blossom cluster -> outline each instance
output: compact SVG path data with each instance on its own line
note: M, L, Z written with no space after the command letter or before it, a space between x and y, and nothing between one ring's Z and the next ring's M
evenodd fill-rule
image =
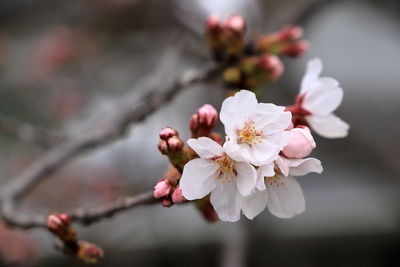
M191 119L192 138L187 141L190 150L181 149L186 159L182 170L182 163L175 165L183 171L174 179L183 198L178 202L208 199L220 220L233 222L239 220L242 213L251 220L266 208L274 215L281 218L290 218L305 211L305 201L301 187L294 177L305 175L312 172L321 173L323 169L320 160L309 156L316 146L311 130L324 137L335 138L346 136L349 128L346 123L332 113L342 101L343 91L338 82L333 78L319 77L323 66L319 58L309 61L306 73L302 79L300 92L293 106L285 107L269 103L259 103L254 92L242 90L223 101L219 116L225 128L225 137L222 143L223 138L210 132L216 123L218 115L213 106L205 105ZM162 196L161 188L165 189L164 182L155 186L155 196ZM206 135L199 134L199 122L201 118ZM168 187L168 193L172 192ZM174 166L174 161L170 160Z

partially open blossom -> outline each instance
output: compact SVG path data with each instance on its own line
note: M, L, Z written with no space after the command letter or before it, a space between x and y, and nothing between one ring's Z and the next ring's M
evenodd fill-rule
M286 157L291 158L299 158L297 159L303 158L309 155L311 152L316 146L316 144L314 140L308 127L303 127L299 128L295 128L290 131L291 134L289 144L283 148L282 152Z
M159 198L167 196L172 192L172 186L169 180L170 179L160 179L154 187L153 190L153 194L155 198Z
M332 78L324 77L319 77L322 70L322 62L318 59L309 61L306 72L303 78L299 95L296 99L296 105L287 108L293 115L295 126L297 121L305 122L307 124L317 133L322 136L328 138L338 138L347 136L349 128L348 124L332 113L334 112L342 101L343 95L343 90L339 85L338 81Z
M182 191L179 185L177 185L172 194L171 198L174 204L177 204L185 202L186 200L182 193Z
M247 162L241 162L233 160L230 156L225 153L224 148L210 138L203 137L198 139L188 139L188 145L201 157L189 161L184 167L180 185L184 197L188 200L200 199L211 193L210 200L220 219L224 221L236 221L240 219L241 205L241 199L251 194L255 187L257 176L255 168Z
M232 97L226 98L221 107L220 117L225 127L227 137L224 145L224 149L231 158L237 161L243 161L248 162L257 166L271 162L277 158L279 153L289 142L290 133L284 130L289 127L291 120L291 116L290 112L285 112L283 107L277 106L273 104L258 103L255 94L246 90L242 90Z
M97 263L103 258L104 254L103 250L99 247L94 244L85 241L81 241L80 243L79 241L78 255L77 253L78 258L82 260L86 263L92 264Z

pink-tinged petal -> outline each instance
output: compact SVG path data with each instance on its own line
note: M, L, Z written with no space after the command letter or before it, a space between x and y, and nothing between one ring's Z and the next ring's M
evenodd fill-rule
M335 80L330 78L320 78L310 87L312 87L305 95L302 105L305 109L309 111L314 115L327 115L333 112L339 106L342 101L343 97L343 89L337 86L333 87L332 86Z
M215 178L218 166L217 164L210 160L200 158L189 161L186 165L185 164L182 176L180 180L180 186L184 197L189 200L200 199L202 198L212 191L215 187L217 182Z
M282 173L283 175L287 177L289 174L289 160L286 158L281 156L275 161L278 167Z
M248 114L252 113L258 102L254 93L247 90L241 90L233 96L226 98L222 104L220 115L220 119L224 125L227 134L229 135L233 134L233 132L238 125L238 121L244 124L245 120L243 119Z
M317 80L320 75L322 71L322 63L320 59L316 58L317 59L310 60L307 65L307 69L301 83L301 87L300 94L304 93L311 89L310 86L311 85Z
M235 222L239 220L240 218L241 202L241 198L237 190L236 186L234 182L227 183L221 184L223 183L218 182L216 187L211 193L210 197L210 201L213 206L219 217L222 221Z
M205 137L201 137L197 139L189 139L187 142L190 147L202 158L212 158L217 156L221 156L224 153L221 145L220 145L213 140L209 138Z
M234 166L237 172L236 182L237 188L240 194L245 197L251 194L252 192L255 188L257 180L257 173L254 167L250 164L246 162L235 162Z
M288 159L289 165L289 175L294 176L302 176L312 172L321 173L322 173L323 169L321 163L318 159L312 158L307 158L305 159Z
M266 189L265 184L265 177L271 177L275 175L274 164L272 163L268 164L267 164L260 166L257 170L257 179L256 188L261 191L263 191Z
M267 198L268 196L267 206L270 212L274 215L281 218L291 218L304 212L305 208L305 202L302 190L299 184L294 178L290 177L283 177L276 183L272 185L267 184ZM285 183L282 186L281 182Z
M323 116L311 115L306 117L306 120L309 124L312 129L321 136L328 138L342 138L347 136L350 126L345 122L335 115L333 114L329 114L331 115Z
M265 191L261 192L261 191L256 190L252 195L246 198L242 198L242 211L243 213L247 218L252 220L255 217L259 214L266 208L267 204L267 192Z

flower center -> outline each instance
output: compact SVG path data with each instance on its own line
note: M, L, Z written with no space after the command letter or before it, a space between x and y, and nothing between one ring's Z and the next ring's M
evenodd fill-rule
M248 121L250 122L246 122L243 129L237 131L238 135L238 142L239 144L244 143L251 145L257 144L262 142L265 137L263 134L263 131L257 131L255 127L254 126L254 121Z
M265 180L270 186L275 185L278 187L285 185L285 182L284 182L280 179L284 177L283 176L281 172L278 168L275 168L275 175L271 177L265 177Z
M215 179L221 179L221 183L230 182L235 178L236 178L237 173L234 167L234 162L231 158L226 155L225 155L215 159L214 164L218 164L217 174L215 175Z

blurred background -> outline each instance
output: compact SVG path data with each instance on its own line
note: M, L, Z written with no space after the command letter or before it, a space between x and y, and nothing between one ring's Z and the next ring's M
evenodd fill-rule
M106 113L114 104L113 100L130 90L137 90L141 82L153 72L165 48L179 45L184 46L165 84L188 68L201 68L212 59L203 37L203 24L209 14L217 14L223 18L234 13L244 16L249 24L248 33L273 31L288 23L298 22L304 27L305 37L311 44L311 50L299 58L285 60L285 72L280 81L263 89L262 100L280 105L292 105L308 60L319 56L324 63L323 76L336 77L344 89L344 101L336 113L351 125L350 135L346 139L328 140L315 136L318 146L313 155L322 161L325 170L322 175L309 175L298 179L303 188L307 207L305 213L290 220L278 219L266 211L251 221L243 219L238 223L207 223L192 205L179 205L168 208L157 205L138 207L88 227L77 227L81 238L94 242L105 249L105 257L99 266L252 266L400 266L400 118L400 16L400 2L396 0L348 0L344 1L286 0L259 1L255 0L89 0L85 1L23 0L1 0L0 5L0 118L4 123L0 125L0 187L64 137L84 134L82 123L88 118ZM114 200L119 196L147 191L161 177L168 163L167 158L160 154L157 148L159 130L166 125L177 128L184 139L189 137L188 119L202 104L209 103L219 108L225 93L215 84L194 86L131 130L123 139L78 158L56 173L27 197L21 205L21 210L29 212L67 211L79 206L89 207ZM17 231L8 229L0 221L0 266L84 266L78 261L54 250L54 238L44 230ZM29 126L18 130L19 139L14 136L12 125L16 119L50 132L53 139L45 141L39 137L33 140Z

